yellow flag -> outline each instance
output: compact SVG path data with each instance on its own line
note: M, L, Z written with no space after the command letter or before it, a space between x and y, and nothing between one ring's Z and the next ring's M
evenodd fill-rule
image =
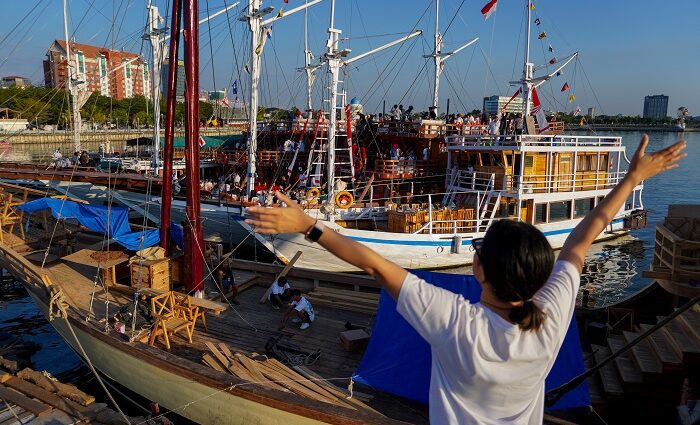
M569 101L569 103L574 103L575 99L575 95L571 94L573 95L570 95L568 99Z
M535 10L535 6L534 3L530 2L529 5L530 10Z
M282 9L280 9L277 16L278 18L282 18L284 14Z
M580 121L579 125L582 126L586 124L586 120L585 117L582 117Z

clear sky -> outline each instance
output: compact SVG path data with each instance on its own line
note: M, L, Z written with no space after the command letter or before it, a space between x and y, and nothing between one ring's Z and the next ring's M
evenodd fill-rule
M691 115L700 115L700 24L700 0L676 0L666 3L648 0L535 0L534 17L540 19L540 27L533 25L532 60L538 65L578 50L581 57L539 92L545 108L560 110L595 107L598 113L641 115L644 95L665 94L669 96L669 115L675 115L676 107L687 106ZM358 97L369 111L381 111L382 102L412 104L416 110L426 110L432 95L432 65L421 56L432 51L435 15L433 0L337 0L336 25L348 39L343 45L356 55L418 28L424 35L350 66L343 77L349 97ZM477 36L480 41L447 61L441 84L441 111L449 98L452 112L482 108L482 97L494 94L509 95L516 90L507 83L520 77L522 70L526 0L498 0L497 13L485 22L479 10L488 0L440 0L440 30L445 33L445 52L456 48ZM42 60L52 39L63 38L62 0L25 0L4 8L0 20L0 75L23 75L39 83L43 82ZM146 0L70 0L70 26L78 42L148 53L148 47L140 38L146 19ZM277 21L263 53L262 104L267 106L304 107L305 79L296 68L303 65L303 12ZM237 19L243 5L200 27L201 88L227 88L238 79L239 97L248 91L243 65L249 56L250 44L247 27ZM309 34L311 49L318 58L325 47L331 0L325 0L309 10ZM200 17L213 13L234 0L200 0ZM301 4L304 0L270 0L262 3L286 10ZM320 108L322 84L328 76L320 70L314 94L315 108ZM169 1L153 0L166 16ZM565 82L571 87L568 93L559 92ZM536 39L539 31L548 33L545 40ZM569 93L577 97L573 105L567 101ZM550 43L555 53L547 52Z

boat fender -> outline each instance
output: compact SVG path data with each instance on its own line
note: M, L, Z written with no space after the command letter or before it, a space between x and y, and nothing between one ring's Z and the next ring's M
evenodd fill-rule
M309 189L306 193L306 199L308 203L313 204L317 203L318 200L320 196L320 190L318 187L314 187Z
M335 202L338 207L342 209L346 209L353 205L354 201L354 197L350 192L346 191L341 191L336 194L335 198Z
M462 242L462 236L460 235L455 235L452 240L451 253L456 254L460 254L461 250Z

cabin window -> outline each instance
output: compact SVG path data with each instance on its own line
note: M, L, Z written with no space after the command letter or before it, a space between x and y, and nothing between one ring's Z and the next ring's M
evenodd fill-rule
M571 201L564 201L562 202L551 202L549 206L549 220L550 222L566 220L570 219L571 215Z
M526 168L530 168L533 167L534 161L534 157L531 155L526 155L525 158L524 164Z
M598 170L603 171L608 170L609 165L608 162L608 154L601 154L599 157L599 166Z
M585 216L586 214L594 208L594 198L587 198L585 199L578 199L574 201L574 217L577 218Z
M536 204L535 207L535 223L537 224L542 223L546 223L547 219L547 204Z

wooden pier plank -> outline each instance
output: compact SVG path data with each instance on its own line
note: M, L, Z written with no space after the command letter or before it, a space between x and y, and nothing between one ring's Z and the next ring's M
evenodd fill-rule
M0 397L6 401L17 405L37 416L41 415L48 412L52 409L50 406L39 401L28 397L4 385L0 385Z
M643 383L643 375L628 352L617 357L614 361L624 384L638 385ZM613 335L608 338L608 344L611 352L616 352L623 348L626 343L623 337L618 335Z
M613 361L599 369L599 373L604 392L607 396L620 397L624 395L624 388L618 371ZM594 357L597 363L610 356L611 352L608 347L592 345L592 349L594 352Z
M660 375L663 370L661 361L658 358L653 350L653 347L649 344L648 340L643 340L629 350L630 356L635 362L646 380L649 375ZM641 334L636 332L624 331L623 336L626 343L629 343Z
M676 346L668 339L667 334L659 330L649 335L649 341L654 348L660 360L664 366L679 367L682 363L682 357ZM648 331L654 325L646 324L641 324L640 328L642 332Z

